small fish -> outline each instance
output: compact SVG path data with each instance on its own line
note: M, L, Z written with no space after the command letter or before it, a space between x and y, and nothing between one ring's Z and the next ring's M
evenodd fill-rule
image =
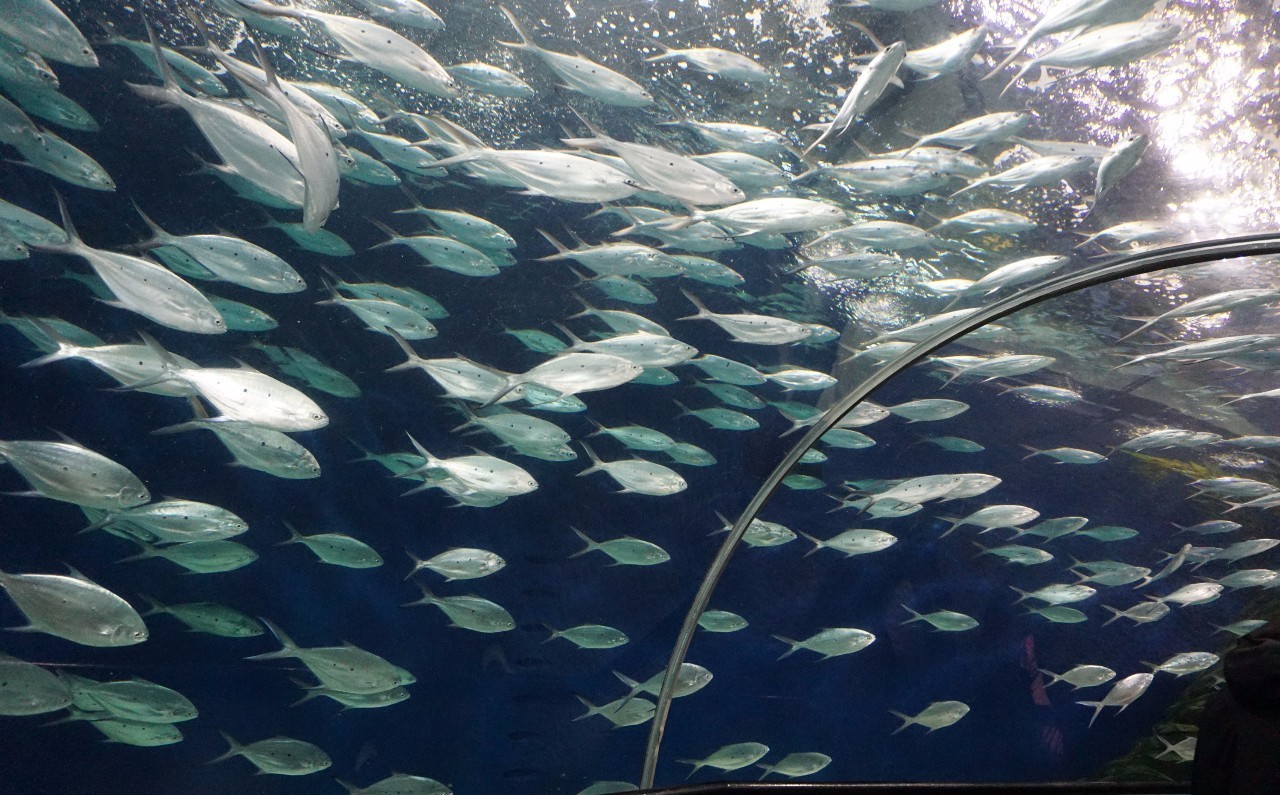
M328 755L321 749L313 744L287 737L275 737L246 745L241 745L227 733L221 732L230 748L226 753L210 761L210 764L241 756L248 760L262 773L295 776L307 775L330 767L332 762Z
M890 713L904 722L891 734L897 734L912 725L921 725L927 727L929 733L941 728L953 725L969 713L970 707L962 702L956 701L941 701L932 703L914 717L890 709Z
M871 633L857 628L833 628L823 630L804 640L795 640L774 634L774 638L787 644L791 647L778 658L780 660L790 656L800 649L807 649L820 654L822 660L857 652L865 648L875 641L875 636Z
M652 543L628 536L600 542L596 542L577 529L569 527L587 546L570 557L578 557L593 551L603 552L614 560L614 565L628 565L649 566L666 562L671 559L666 551Z
M710 632L721 633L736 632L748 626L747 620L734 613L727 611L708 609L701 614L697 624L703 629Z
M747 742L723 746L704 758L699 760L686 759L677 761L694 766L688 777L692 776L704 767L713 767L726 772L740 769L752 765L769 753L769 747L763 744L754 742Z
M978 621L967 615L953 611L941 610L926 614L922 614L905 605L901 605L913 616L902 624L907 624L919 621L924 621L940 631L954 632L965 631L975 628L979 625Z
M629 639L624 633L614 628L602 625L588 624L560 630L547 626L551 634L547 641L564 638L570 641L580 648L589 649L604 649L613 648L626 644Z
M1038 669L1052 679L1045 687L1051 686L1059 681L1065 681L1072 685L1074 689L1097 686L1111 681L1116 675L1115 671L1100 665L1078 665L1062 674L1055 674L1044 669Z
M373 548L358 540L342 534L334 533L326 533L304 536L289 522L284 522L290 534L289 539L277 543L277 546L296 543L300 543L307 547L323 562L348 568L360 569L377 567L383 564L382 558Z
M1108 706L1118 706L1121 713L1126 707L1146 692L1154 678L1153 674L1140 674L1131 675L1117 682L1101 701L1081 701L1076 703L1083 705L1093 707L1095 710L1089 725L1091 726L1103 709Z
M500 556L486 550L471 548L453 548L425 560L416 557L412 552L407 553L415 565L404 579L408 579L425 567L445 577L447 581L485 577L502 569L507 564Z
M760 778L761 781L770 774L774 773L791 778L796 778L814 774L824 769L833 761L830 756L816 752L793 752L774 764L757 764L756 766L764 770Z

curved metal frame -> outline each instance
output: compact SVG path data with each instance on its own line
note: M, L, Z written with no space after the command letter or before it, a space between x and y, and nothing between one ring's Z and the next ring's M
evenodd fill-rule
M1145 273L1248 256L1280 254L1280 233L1269 233L1167 247L1126 257L1083 272L1063 276L980 309L950 327L937 332L887 363L826 411L772 471L735 523L708 569L686 615L669 660L649 733L640 789L652 789L659 750L679 670L688 651L700 617L746 529L804 453L841 418L885 382L938 349L994 321L1044 301L1090 287Z

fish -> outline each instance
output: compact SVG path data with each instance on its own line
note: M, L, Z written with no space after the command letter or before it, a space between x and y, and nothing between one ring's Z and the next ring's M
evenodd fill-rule
M567 88L589 96L606 104L625 107L646 107L655 103L652 95L638 84L621 74L586 58L545 49L535 43L510 11L500 4L498 8L507 19L517 34L518 42L497 42L504 46L528 52L536 56L563 81Z
M577 475L582 476L599 471L605 472L622 487L620 493L636 493L654 496L666 496L684 491L688 484L678 473L663 465L637 458L608 462L602 461L587 443L579 443L591 461L591 466Z
M629 639L624 633L612 627L602 625L588 624L560 630L547 626L551 634L547 642L560 638L567 639L580 648L589 649L604 649L613 648L626 644Z
M405 578L407 580L420 570L427 568L445 577L446 581L486 577L504 568L506 564L505 560L495 553L486 550L473 548L452 548L425 560L419 558L411 552L408 553L414 565Z
M236 421L247 422L268 430L289 431L313 430L326 426L329 421L327 414L312 400L300 391L246 365L236 368L212 368L184 366L150 336L142 333L143 340L162 363L162 372L151 378L128 385L124 389L135 389L169 381L177 381L189 385L221 412L216 421Z
M135 540L142 551L132 556L121 559L118 563L155 558L163 558L195 574L221 573L242 568L258 560L257 552L237 542L223 539L219 540L208 540L186 541L162 547L153 546L145 541Z
M447 795L450 791L448 787L433 779L427 777L397 773L361 789L342 779L334 779L340 784L352 795L391 795L401 791L407 795Z
M10 15L0 22L0 32L22 46L50 59L77 67L94 68L99 66L98 58L87 40L74 23L50 0L14 0Z
M179 543L196 540L220 540L237 536L247 531L249 526L244 520L230 511L211 504L186 500L168 499L163 501L114 511L110 510L104 511L102 517L85 527L82 533L94 529L120 524L127 524L143 528L151 535L164 543Z
M736 632L748 626L748 622L740 616L729 611L707 610L700 615L698 622L699 627L707 631L718 633Z
M367 20L295 6L278 6L265 0L235 0L242 6L260 15L312 21L321 27L347 53L341 58L361 63L405 85L429 95L447 99L459 94L459 84L435 58L411 40L391 29Z
M578 700L587 708L587 712L573 719L580 720L599 715L605 718L617 728L638 725L648 722L654 715L656 707L653 702L643 698L620 698L602 705L597 706L582 696L577 696Z
M978 621L970 616L953 611L941 610L926 614L922 614L905 605L901 605L913 616L902 624L907 624L919 621L924 621L940 631L954 632L970 630L978 626Z
M123 510L149 502L152 496L141 480L124 466L69 439L59 442L19 440L0 441L0 461L13 467L31 486L32 491L20 493L24 496L39 496L92 508Z
M844 553L846 558L884 550L896 543L898 539L887 532L871 529L851 529L838 534L830 539L823 540L805 533L800 533L815 546L805 556L811 555L821 549L833 549Z
M60 196L58 200L67 242L34 244L32 248L80 257L85 260L114 296L109 305L136 313L166 327L201 334L220 334L226 332L226 324L218 311L200 291L169 270L149 260L87 245L79 236Z
M628 535L621 538L610 539L605 542L596 542L576 527L569 527L586 546L569 556L575 558L590 552L602 552L613 559L613 566L656 566L660 563L666 563L672 557L660 546Z
M962 702L956 701L941 701L932 703L914 717L890 709L890 713L904 722L892 734L897 734L912 725L921 725L926 727L930 733L940 728L944 728L954 724L968 714L970 707Z
M688 205L699 206L715 206L732 204L746 200L744 191L720 173L697 161L661 147L622 141L613 138L578 114L578 118L587 126L593 138L566 138L561 141L569 146L606 149L619 156L647 187Z
M1116 672L1104 666L1096 665L1078 665L1062 674L1055 674L1044 669L1038 669L1042 673L1052 678L1045 686L1046 688L1060 681L1064 681L1072 685L1074 690L1101 685L1111 681L1116 676Z
M769 753L769 747L763 744L754 742L747 742L723 746L702 759L697 760L687 759L679 761L685 764L690 764L694 767L687 777L691 777L704 767L711 767L728 772L750 766Z
M321 467L311 452L280 431L261 427L251 422L198 418L191 421L153 430L152 434L172 434L200 429L211 430L233 456L237 465L286 479L310 479L320 477Z
M97 647L115 647L135 645L146 641L150 635L141 617L130 604L114 593L91 581L71 567L69 575L0 573L0 587L6 592L30 623L19 630L46 633L82 645Z
M72 692L63 679L39 666L4 653L0 654L0 715L14 716L44 714L68 707L72 702Z
M1218 655L1207 652L1186 652L1174 655L1162 663L1156 664L1146 662L1142 663L1151 668L1154 673L1163 672L1172 674L1176 677L1203 671L1217 664L1221 660Z
M759 779L762 780L771 773L793 778L812 775L824 769L833 761L831 757L825 754L817 752L793 752L774 764L755 764L764 771Z
M777 635L772 636L791 647L777 659L782 660L803 648L820 654L822 660L857 652L872 644L876 638L872 633L857 628L830 628L821 631L803 640L795 640Z
M1153 674L1138 673L1130 675L1116 683L1101 701L1081 701L1076 703L1094 708L1094 713L1089 723L1090 727L1106 706L1118 706L1121 712L1143 694L1150 685L1154 678Z
M260 621L268 628L282 646L280 650L251 656L245 659L257 660L297 659L325 686L342 692L367 695L384 692L397 686L412 684L417 680L412 673L391 663L379 656L349 644L330 647L299 647L276 623L264 618Z
M797 342L812 335L812 330L799 323L784 318L748 313L723 314L712 312L693 294L682 290L683 295L695 306L696 314L679 319L684 320L704 319L711 321L728 333L737 341L758 344L780 345Z
M143 618L151 615L162 614L170 615L188 627L190 631L200 632L223 637L253 637L264 634L265 630L260 622L236 609L214 602L201 602L166 605L144 594L139 596L149 605L148 611L141 614Z
M1048 52L1028 60L1005 88L1002 95L1038 65L1070 69L1070 75L1075 75L1087 70L1104 66L1122 66L1170 47L1181 33L1181 27L1175 23L1164 19L1139 19L1096 28L1078 35Z
M803 151L802 156L806 156L815 148L830 138L844 134L858 117L862 116L882 95L890 83L897 79L896 75L906 56L907 50L904 42L898 41L886 48L861 69L857 80L849 91L833 119L824 125L818 138Z
M774 80L773 75L765 68L748 56L714 47L672 48L661 42L653 42L660 50L659 54L645 58L648 63L672 60L682 60L701 71L729 79L750 83L766 85Z
M482 62L469 62L445 67L447 72L461 84L473 90L499 97L528 99L534 97L536 93L528 83L505 69Z
M506 632L515 628L515 622L510 613L499 605L489 600L472 595L439 597L420 582L415 582L423 594L420 599L405 605L434 605L450 619L452 626L487 634Z
M1031 44L1044 37L1073 30L1087 29L1111 22L1120 22L1138 19L1153 7L1153 0L1068 0L1056 4L1043 13L1027 33L1017 41L1009 53L983 80L992 79L1018 58Z
M135 208L152 234L152 238L139 246L144 250L171 247L176 248L189 256L219 279L233 284L268 293L283 294L298 292L306 288L306 282L286 261L267 250L240 238L223 234L200 234L177 236L170 234L139 209Z
M353 569L375 568L384 564L381 556L370 546L352 537L337 533L325 533L306 536L300 534L292 524L284 522L291 536L286 541L278 542L277 546L296 543L302 544L311 550L322 562Z
M307 742L287 737L279 736L245 745L240 744L226 732L220 732L230 748L227 752L209 762L211 764L238 756L243 757L252 763L261 773L294 776L308 775L330 767L332 762L329 756L319 747Z

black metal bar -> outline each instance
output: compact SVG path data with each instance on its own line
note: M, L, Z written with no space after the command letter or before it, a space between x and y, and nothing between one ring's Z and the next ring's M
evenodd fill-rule
M741 783L719 782L710 784L644 790L640 792L655 795L934 795L940 793L954 793L966 795L1040 795L1045 792L1060 795L1187 795L1189 789L1184 785L1157 783L1075 782L978 784L946 783Z
M650 728L640 787L651 788L656 771L657 757L678 676L697 626L698 621L745 530L803 454L843 416L883 383L948 343L1005 316L1050 299L1109 282L1146 273L1241 257L1280 254L1280 233L1268 233L1174 246L1124 257L1080 273L1070 274L1024 291L977 311L922 341L883 366L826 411L774 469L740 515L713 560L685 618L670 657Z

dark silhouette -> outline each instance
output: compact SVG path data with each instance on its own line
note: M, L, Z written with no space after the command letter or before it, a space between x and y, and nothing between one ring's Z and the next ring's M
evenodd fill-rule
M1224 659L1224 672L1227 688L1208 702L1200 722L1192 775L1192 795L1262 795L1280 793L1280 619L1242 637Z

